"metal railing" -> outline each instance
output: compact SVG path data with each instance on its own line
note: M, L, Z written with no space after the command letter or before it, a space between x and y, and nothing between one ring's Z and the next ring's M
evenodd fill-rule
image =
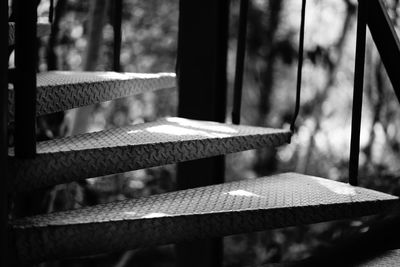
M375 44L379 52L382 61L397 97L400 102L400 77L399 73L400 67L400 42L393 25L390 19L383 0L359 0L357 35L355 71L353 105L351 141L349 169L349 183L353 185L358 185L358 174L360 139L361 117L363 86L365 58L366 27L368 26Z

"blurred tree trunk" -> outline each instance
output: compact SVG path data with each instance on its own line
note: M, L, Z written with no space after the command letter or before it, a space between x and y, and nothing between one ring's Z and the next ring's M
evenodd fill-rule
M58 0L55 9L55 13L54 20L51 26L52 27L47 48L47 66L48 70L54 70L58 69L57 55L56 55L55 51L55 47L57 44L57 37L59 33L60 28L59 25L62 18L65 12L66 2L66 0Z
M276 34L279 28L284 5L284 1L269 1L265 8L261 9L254 4L250 4L249 8L248 33L248 57L251 58L250 62L255 62L258 64L252 64L250 72L254 75L253 79L259 82L259 87L257 108L254 114L257 118L252 122L259 126L267 126L270 109L270 101L275 80L275 67L278 56L276 52L277 41ZM247 239L246 263L250 266L257 266L262 264L266 259L262 255L268 255L268 251L266 254L259 253L260 248L266 249L271 236L267 233L262 234L258 233L251 233L246 235ZM257 150L257 154L253 168L258 176L263 176L272 172L276 167L277 162L275 158L276 154L276 150L267 148ZM271 257L275 260L278 260L275 255Z
M266 126L270 109L270 100L275 80L275 66L278 55L276 52L277 41L276 34L279 28L282 13L284 5L284 1L270 1L264 10L257 9L254 4L250 6L249 25L249 41L248 51L249 57L252 57L254 62L260 62L261 70L254 70L252 73L256 74L255 80L260 80L259 93L259 99L256 124L260 126ZM256 161L254 165L254 169L258 175L266 175L272 172L276 169L276 153L275 149L263 149L257 151Z
M94 71L97 66L101 48L103 41L103 27L106 22L108 7L110 1L106 0L91 0L90 5L89 17L88 36L88 40L86 54L84 61L84 70L89 71ZM93 105L74 110L72 116L70 135L80 134L86 132L90 118L91 114L94 109Z

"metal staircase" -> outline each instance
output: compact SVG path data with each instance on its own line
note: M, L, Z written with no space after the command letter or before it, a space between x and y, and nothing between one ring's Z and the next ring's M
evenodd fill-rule
M387 194L321 178L292 173L285 173L267 177L190 189L74 210L11 220L7 222L8 240L1 253L3 258L7 255L9 264L17 265L138 248L158 244L176 243L184 241L278 228L389 212L398 206L398 198ZM3 182L9 187L1 194L12 194L88 178L221 155L252 149L280 146L289 143L292 135L290 130L274 129L171 117L152 122L47 141L34 143L36 152L32 157L29 150L24 157L23 149L3 148L8 157L8 167L2 170L10 180ZM174 88L177 84L175 74L168 73L150 74L103 72L49 72L36 75L36 89L32 117L84 106L154 90ZM18 122L19 117L14 115L14 108L24 110L12 87L8 85L1 89L9 94L1 104L7 107L8 120ZM7 45L14 44L14 24L8 24L9 37ZM38 36L49 32L47 24L38 24ZM7 130L7 121L1 123L3 135ZM1 69L2 76L7 74L8 69ZM17 132L16 143L22 137Z

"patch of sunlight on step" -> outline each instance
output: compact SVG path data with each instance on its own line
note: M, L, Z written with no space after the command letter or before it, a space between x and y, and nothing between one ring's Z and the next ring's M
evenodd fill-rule
M251 197L255 197L264 198L264 197L257 194L255 194L251 192L244 190L238 189L240 190L229 191L231 192L223 193L224 194L225 194L233 196L240 196Z
M339 182L333 183L329 180L326 180L318 178L312 178L314 177L310 178L313 179L318 183L328 189L334 193L342 195L347 195L351 196L356 195L356 191L355 188L348 184Z
M155 218L159 218L163 217L172 216L170 215L165 213L159 212L153 212L146 214L140 217L141 218L146 219ZM125 212L123 212L124 215L131 216L133 218L138 218L138 213L133 211Z
M170 216L169 214L158 212L152 212L154 213L150 213L143 216L140 218L159 218L163 217Z
M47 74L49 75L53 74L52 75L56 74L64 76L69 76L86 75L86 77L95 77L102 78L106 80L127 80L137 78L144 78L142 79L149 78L147 79L154 78L158 78L163 75L167 74L172 77L175 76L171 73L133 73L125 72L127 73L109 72L90 72L82 73L84 72L66 71L53 71ZM41 73L43 74L39 78L45 77L46 73Z
M182 126L186 126L196 128L213 131L215 131L227 133L237 133L238 131L228 126L220 125L216 123L214 124L216 125L212 125L212 122L207 122L197 121L181 118L175 117L171 117L166 119L169 122L173 122L178 124Z
M216 133L205 131L200 130L190 129L184 127L168 125L159 125L161 126L156 126L148 128L147 131L153 133L157 133L173 135L178 135L176 136L183 135L190 135L194 136L198 135L208 137L215 137L220 138L229 137L232 135L220 133Z
M137 213L138 212L124 212L124 214L129 216L136 217Z
M126 132L129 134L136 134L140 132L146 131L150 133L165 134L169 135L182 136L201 136L213 138L223 138L230 137L235 134L239 131L231 127L210 122L195 121L186 119L178 118L166 118L166 121L177 125L172 125L168 124L152 126L144 129L133 130Z

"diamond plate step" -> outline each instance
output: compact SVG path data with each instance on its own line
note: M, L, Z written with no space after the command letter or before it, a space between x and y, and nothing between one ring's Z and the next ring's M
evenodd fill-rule
M130 249L158 244L164 244L217 236L221 236L326 221L368 215L387 211L398 204L398 198L387 194L326 179L292 173L285 173L272 176L186 190L100 205L88 208L24 218L11 223L16 245L17 257L20 262L38 262L53 259L81 256Z
M398 249L396 250L389 250L379 254L379 255L363 261L356 263L349 263L346 258L341 259L345 262L339 263L335 262L330 258L326 258L322 260L325 262L317 262L319 263L309 262L312 257L305 260L294 262L275 263L265 264L258 267L298 267L321 266L343 266L347 260L347 266L358 267L388 267L399 266L400 260L400 250ZM364 257L368 258L369 254L365 254Z
M362 263L355 265L357 267L387 267L398 266L400 263L400 250L389 250L374 258L369 260L367 260Z
M134 73L98 72L49 71L51 72L38 73L37 78L37 114L38 116L79 107L94 104L145 92L160 89L175 88L176 84L175 73L160 73L156 74ZM11 119L14 117L14 90L9 89L9 115Z
M290 131L286 130L234 125L203 121L190 120L179 118L166 118L154 122L134 125L127 127L80 135L37 143L38 154L35 159L25 160L18 160L13 157L13 149L9 150L11 170L15 175L13 190L22 191L69 182L76 180L168 164L220 155L258 148L278 146L289 142L291 135Z
M37 36L38 38L50 35L51 31L51 24L49 23L38 23L37 26ZM10 22L8 23L9 27L9 36L8 40L9 46L14 45L15 43L15 22Z

